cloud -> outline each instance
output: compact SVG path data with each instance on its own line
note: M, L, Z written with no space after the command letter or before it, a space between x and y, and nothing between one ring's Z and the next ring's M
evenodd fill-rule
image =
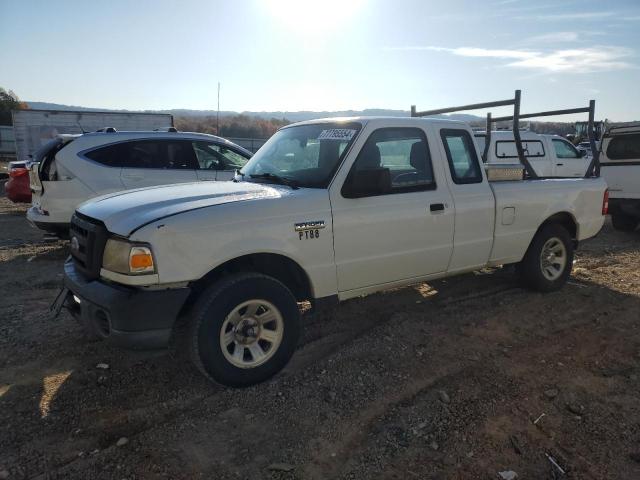
M427 46L425 47L408 47L408 49L415 50L426 50L453 53L455 55L469 57L487 57L511 59L527 59L535 56L539 53L522 50L496 49L488 49L473 47L447 48L443 47Z
M532 52L524 50L494 49L488 49L473 47L467 47L451 48L432 46L407 46L405 47L386 47L385 51L432 51L449 53L460 56L471 57L488 57L510 59L524 59L531 58L539 54L536 52Z
M588 73L592 72L616 70L629 68L633 65L623 60L633 53L628 49L620 47L596 47L590 48L559 50L550 53L537 55L537 56L521 60L508 64L508 66L515 67L546 70L553 72Z
M550 52L510 49L489 49L474 47L464 47L452 48L432 46L409 46L407 47L387 47L387 51L432 51L449 53L458 56L480 58L493 58L507 60L516 60L505 64L505 66L517 68L530 69L541 71L561 73L585 73L616 70L630 68L635 66L624 60L633 54L632 50L623 47L607 46L596 46L589 48L555 50Z
M578 40L579 34L576 32L566 31L568 32L557 32L539 35L528 38L527 42L545 43L566 42L574 42Z
M580 12L560 14L547 14L541 15L521 16L516 18L524 20L530 19L550 21L584 20L598 20L604 18L609 18L616 15L621 15L614 11L603 11L599 12Z

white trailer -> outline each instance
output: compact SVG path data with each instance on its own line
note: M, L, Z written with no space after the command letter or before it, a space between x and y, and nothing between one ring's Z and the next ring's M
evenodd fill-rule
M87 111L25 110L14 110L12 114L17 156L17 160L28 160L33 153L45 143L60 134L78 134L93 131L107 127L113 127L119 131L148 131L173 126L173 115L160 113L122 112Z

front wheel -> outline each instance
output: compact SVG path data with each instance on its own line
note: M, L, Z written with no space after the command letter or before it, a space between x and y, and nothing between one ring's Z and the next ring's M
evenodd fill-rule
M568 232L563 226L556 224L551 224L543 227L535 236L522 261L518 266L521 279L526 286L536 291L549 292L559 290L566 282L572 269L574 250L571 237Z
M276 279L258 273L245 273L231 276L205 290L194 309L191 333L191 356L197 367L208 377L227 386L242 387L258 383L270 378L284 367L293 354L298 340L300 325L300 314L296 300L288 288Z

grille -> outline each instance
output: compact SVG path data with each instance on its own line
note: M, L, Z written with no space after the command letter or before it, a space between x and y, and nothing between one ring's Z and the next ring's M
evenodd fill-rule
M76 212L72 217L70 226L71 242L71 255L77 269L89 279L98 279L100 272L104 248L107 240L107 231L105 227L101 222Z

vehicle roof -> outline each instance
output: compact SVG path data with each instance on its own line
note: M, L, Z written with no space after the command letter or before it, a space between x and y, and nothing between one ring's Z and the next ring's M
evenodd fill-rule
M286 128L294 126L309 125L325 123L346 123L355 122L363 124L363 126L370 123L375 125L379 124L400 123L414 122L419 123L446 123L454 125L463 125L468 126L467 122L437 118L433 118L388 116L356 116L352 117L329 117L309 120L293 123L282 128Z
M172 138L176 137L185 138L195 138L219 141L224 142L229 141L224 138L213 135L203 133L191 132L172 132L166 131L154 130L152 131L123 131L107 132L103 131L89 132L85 133L84 136L99 137L105 136L108 137L119 137L124 136L129 137L133 136L146 137L168 137Z
M619 125L611 126L607 128L604 136L607 137L617 135L615 134L633 133L637 132L640 128L640 122L626 122Z

